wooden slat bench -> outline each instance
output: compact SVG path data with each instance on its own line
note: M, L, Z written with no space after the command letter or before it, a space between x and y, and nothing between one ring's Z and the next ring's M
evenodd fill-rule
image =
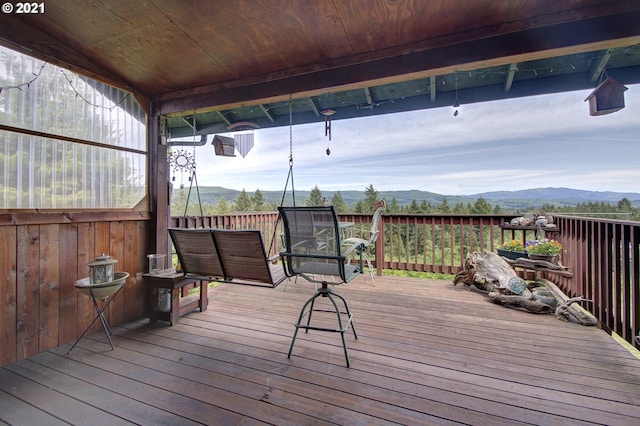
M266 254L261 231L257 230L229 230L206 228L169 228L169 232L181 265L185 277L230 283L274 287L281 283L286 278L282 266L275 263L279 255L270 257Z

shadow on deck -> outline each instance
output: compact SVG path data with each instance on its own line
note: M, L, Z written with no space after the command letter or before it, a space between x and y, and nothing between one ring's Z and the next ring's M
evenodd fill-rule
M68 356L69 344L0 369L0 423L17 424L345 424L469 424L488 425L511 424L595 424L636 425L640 423L640 361L601 329L562 322L549 315L536 315L495 305L484 296L448 282L379 276L373 288L367 274L351 283L336 288L350 303L359 340L347 333L351 367L346 369L339 334L317 332L300 333L290 360L286 357L299 308L312 293L314 287L302 280L272 289L225 284L210 290L208 311L186 314L174 328L160 322L149 326L147 319L114 327L114 348L112 352L102 331L82 340Z

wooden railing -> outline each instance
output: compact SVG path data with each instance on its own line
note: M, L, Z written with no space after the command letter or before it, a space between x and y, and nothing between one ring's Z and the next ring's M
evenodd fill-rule
M590 307L591 312L598 318L603 328L610 332L615 332L630 343L640 331L640 222L634 222L565 216L561 216L557 218L562 242L567 249L563 260L573 271L573 278L563 283L563 290L572 296L583 295L593 301Z
M599 320L604 329L615 332L631 343L640 330L640 223L565 216L556 217L557 231L546 236L556 239L566 247L562 260L574 277L548 276L570 297L583 295L592 301L584 304ZM504 229L502 225L509 222L513 215L426 215L386 214L380 222L380 234L373 251L372 260L379 274L385 269L453 274L463 269L466 255L475 251L494 251L503 241L514 239L526 240L535 238L539 231ZM275 238L281 231L276 212L260 212L209 216L202 218L172 218L169 225L180 227L201 227L210 227L232 229L261 229L269 254L274 254L282 249L280 239ZM345 214L339 220L354 223L354 235L366 238L370 227L371 215Z

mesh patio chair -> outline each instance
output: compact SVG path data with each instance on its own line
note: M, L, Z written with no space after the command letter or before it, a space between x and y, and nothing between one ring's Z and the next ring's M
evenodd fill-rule
M373 215L368 239L357 238L353 237L344 239L342 243L345 247L355 244L359 244L358 250L363 258L366 260L373 286L375 286L375 281L373 269L370 257L370 248L377 240L379 232L379 222L382 214L386 208L386 202L382 200L375 204L376 209Z
M301 277L315 284L320 284L313 295L303 306L295 324L295 330L287 356L290 358L298 333L300 329L340 333L347 367L350 365L345 337L345 333L351 327L356 340L357 336L352 320L352 314L344 297L332 290L329 286L349 282L362 273L362 256L359 263L350 264L346 262L348 256L358 249L359 244L354 244L342 252L337 215L332 207L278 207L283 222L286 252L280 253L285 273L289 277ZM320 320L312 324L312 315L317 312L327 313L330 318L337 318L337 327L328 325L325 314L319 314ZM328 302L320 302L317 298L326 298Z

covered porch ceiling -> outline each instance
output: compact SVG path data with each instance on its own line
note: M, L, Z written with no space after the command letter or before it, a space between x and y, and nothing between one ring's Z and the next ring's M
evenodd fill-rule
M293 124L322 121L324 110L334 110L334 120L453 105L456 97L461 104L594 88L608 75L626 85L640 82L640 2L633 0L291 0L247 0L225 1L169 0L87 1L61 0L46 3L44 14L4 14L0 34L1 44L134 92L151 114L164 117L172 137L190 136L195 134L213 134L237 130L289 125L290 104Z

